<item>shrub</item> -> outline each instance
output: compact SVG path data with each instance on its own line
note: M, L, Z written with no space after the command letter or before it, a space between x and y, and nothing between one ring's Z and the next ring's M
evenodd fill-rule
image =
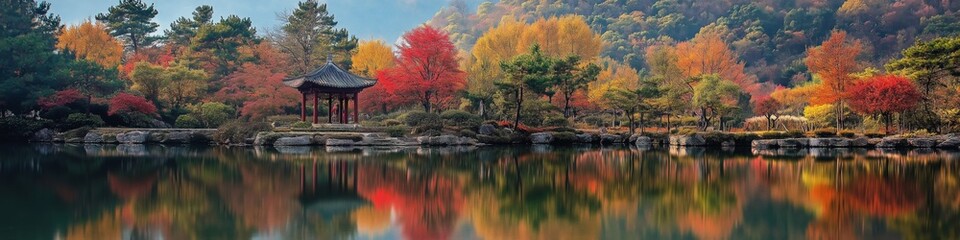
M406 135L409 131L409 130L406 126L400 125L394 125L386 128L386 133L391 137L402 137Z
M415 111L407 114L404 119L407 125L411 127L417 127L418 132L422 132L430 130L435 130L439 131L443 126L441 119L439 115L434 113L427 113L420 111Z
M50 124L50 121L46 120L39 120L16 117L5 117L0 119L0 141L27 141L31 136L35 132Z
M381 120L381 125L386 126L395 126L403 124L404 123L400 121L395 119L386 119L382 121Z
M175 126L179 128L202 128L203 126L201 122L197 119L191 115L187 114L189 115L182 115L177 118L175 122Z
M149 115L155 115L157 110L155 105L148 100L142 97L125 93L120 93L110 99L108 114L111 115L130 112L138 112Z
M852 138L856 137L856 133L852 131L848 130L844 130L839 132L839 136L841 136L847 138Z
M832 137L836 136L837 130L834 128L820 128L822 129L817 129L813 131L813 135L819 137Z
M204 126L210 128L217 127L230 120L235 116L235 110L231 107L225 104L217 102L206 102L191 108L191 114L195 116Z
M90 114L80 113L74 113L69 115L64 121L58 124L58 125L61 130L72 129L82 127L99 127L104 125L104 122L100 116Z
M88 99L83 93L76 89L66 89L57 92L49 96L39 98L36 103L43 108L51 108L61 106L74 105L72 104L80 102L84 102Z
M804 137L805 135L806 134L802 131L798 130L791 130L786 132L787 136L795 138Z
M291 128L305 129L312 128L312 123L303 121L299 121L290 125Z
M869 138L881 138L886 136L886 134L882 132L872 131L870 132L864 133L864 137L865 136Z
M592 116L583 117L582 120L583 122L595 127L599 127L604 125L605 121L602 117L594 115L590 115Z
M561 114L554 113L548 115L544 118L543 123L544 126L555 127L566 127L570 125L569 120L566 118Z
M214 135L215 140L224 143L245 143L246 139L255 137L258 132L270 130L271 126L267 123L263 122L248 122L237 120L223 124L219 127Z
M475 138L477 134L477 133L471 130L467 129L464 129L460 131L460 136L465 137Z
M157 120L152 117L140 112L127 112L129 113L120 114L119 116L121 120L121 124L125 126L142 128L159 127L155 123L159 122L159 125L165 125L161 121Z
M435 129L429 129L424 131L423 131L419 134L422 136L438 136L442 134L443 133L439 130Z
M275 126L288 126L291 124L302 121L299 115L278 115L274 116L270 116L266 118L267 123L271 123Z
M43 118L52 120L57 121L62 121L72 113L76 112L68 107L62 106L56 106L42 112L40 116Z
M468 129L474 129L480 126L483 120L478 116L471 113L459 110L448 110L443 112L440 116L443 120L445 125L454 126L459 128Z

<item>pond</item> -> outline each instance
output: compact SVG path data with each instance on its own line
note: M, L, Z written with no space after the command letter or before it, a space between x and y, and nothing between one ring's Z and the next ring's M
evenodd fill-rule
M960 239L960 166L957 153L932 151L852 151L835 154L791 154L787 157L741 150L601 148L597 147L500 147L375 149L343 149L316 147L262 148L190 147L127 145L8 145L0 147L0 239L605 239L892 239L910 237L920 239Z

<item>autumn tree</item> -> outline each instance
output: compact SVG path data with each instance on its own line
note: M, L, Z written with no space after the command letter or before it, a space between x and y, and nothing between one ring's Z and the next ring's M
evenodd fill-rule
M732 51L719 35L709 32L699 34L694 38L689 41L680 43L675 46L676 66L681 70L684 77L692 79L695 79L702 75L716 74L722 78L737 84L740 88L754 96L760 96L760 89L755 76L748 75L744 70L744 64L738 60L738 56Z
M732 110L736 108L739 97L742 92L738 85L731 81L723 79L718 75L713 74L702 76L698 83L694 88L692 100L693 106L699 108L700 126L700 130L706 130L709 126L712 119L716 117L720 123L720 128L724 129L723 117Z
M772 130L776 122L778 113L782 107L779 101L772 97L763 97L759 99L754 102L754 113L765 117L767 122L767 129L768 131Z
M167 76L163 67L142 62L137 64L133 71L130 73L130 78L133 83L131 89L140 93L147 99L153 102L158 102L161 92L167 83Z
M166 40L167 42L178 45L183 46L189 45L192 38L196 36L200 28L213 24L212 20L213 16L213 10L212 6L206 5L201 5L196 8L192 14L192 18L181 17L170 24L169 30L165 30Z
M214 24L200 27L196 35L191 41L190 49L199 54L199 62L211 64L207 68L217 76L224 76L236 70L246 59L242 59L241 48L259 43L260 39L256 34L256 30L252 25L250 18L241 18L235 15L231 15Z
M246 62L236 71L225 77L223 87L213 94L212 99L226 103L241 111L239 115L254 119L262 119L268 116L284 113L285 108L298 105L301 95L294 89L286 86L282 83L290 66L282 54L269 43L261 43L251 48L252 55L258 61Z
M569 117L571 113L571 101L577 91L586 90L589 83L596 81L601 68L594 63L582 64L580 56L572 55L565 58L554 60L550 69L551 83L556 92L559 92L563 98L563 113L564 117Z
M534 44L539 44L545 55L552 57L564 57L572 55L578 56L585 60L590 61L598 57L602 49L603 45L600 35L594 32L581 15L567 15L560 17L554 17L538 19L525 29L515 47L519 48L519 52L524 52L525 49Z
M58 37L57 48L71 52L79 59L84 59L99 64L105 68L117 68L123 55L123 45L117 40L107 33L105 25L88 21L85 21L77 25L66 27Z
M109 100L109 105L108 114L112 115L136 112L148 115L155 115L157 111L155 105L145 98L136 95L125 93L120 93Z
M298 8L282 16L284 22L279 32L272 34L271 39L277 46L279 50L285 53L295 67L293 74L303 74L312 70L324 61L329 55L333 55L334 59L339 65L349 69L351 65L349 55L357 46L358 39L351 35L344 29L336 29L337 22L327 9L327 4L322 4L315 0L309 0L298 3Z
M395 64L395 57L392 48L382 41L378 40L366 41L360 43L355 54L351 58L353 65L351 71L361 76L372 78L377 77L378 73L386 69L393 68ZM364 91L364 94L360 95L361 98L359 107L368 112L379 111L383 113L387 112L388 105L393 104L392 100L396 98L387 91L388 85L385 81L379 83Z
M940 110L956 108L952 103L957 101L959 82L957 78L960 74L960 61L955 57L960 55L960 37L949 37L947 38L939 38L929 41L921 42L903 51L901 58L892 61L886 65L888 71L911 78L917 83L922 96L921 107L912 118L931 131L939 131L944 120L957 117L952 114L937 116L938 113L951 112Z
M207 75L204 71L196 69L191 69L183 64L175 64L165 70L165 79L167 82L163 83L159 96L161 100L171 105L171 111L178 111L186 104L199 100L205 94L207 86Z
M844 101L847 97L844 94L847 88L852 84L855 79L850 75L858 71L859 66L857 62L857 58L862 50L860 42L853 40L848 40L846 32L840 31L836 31L831 34L830 38L817 47L811 48L807 51L807 57L805 62L810 71L818 76L822 79L821 87L812 98L811 102L816 105L825 104L831 104L835 107L836 127L838 130L843 128L843 123Z
M140 0L120 0L118 5L109 7L108 12L96 15L96 20L105 23L107 28L113 36L123 39L128 48L135 52L139 51L142 47L152 44L156 39L147 35L156 31L159 25L151 20L158 14L153 4L147 5Z
M398 47L399 56L395 67L387 70L386 79L395 83L394 95L406 97L406 101L418 102L428 113L441 103L450 100L458 90L463 89L465 82L465 73L459 69L457 52L446 33L426 25L414 29L403 35L403 42Z
M851 108L861 114L874 115L879 115L883 120L886 132L889 133L889 129L893 114L905 111L914 108L921 98L921 94L919 93L911 80L904 77L889 75L877 76L854 84L847 89L847 94L852 97L848 100Z
M528 26L511 17L504 17L497 26L492 28L485 32L477 40L468 57L465 58L465 64L464 68L467 72L467 78L466 97L476 102L480 110L480 115L486 115L487 105L493 102L493 98L496 91L495 81L504 77L500 67L500 62L508 60L517 55L527 50L518 48L519 37Z

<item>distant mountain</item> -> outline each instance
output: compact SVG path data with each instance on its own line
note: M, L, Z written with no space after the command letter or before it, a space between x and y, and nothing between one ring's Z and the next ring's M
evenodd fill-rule
M899 56L901 50L919 40L960 33L959 13L960 1L940 0L684 0L506 0L498 2L484 2L473 8L461 0L455 0L441 10L427 23L449 32L457 46L467 51L486 30L498 24L503 16L514 16L529 22L542 17L572 14L583 15L595 31L601 34L606 44L603 55L629 64L636 69L644 68L644 54L647 47L658 44L688 40L701 31L719 31L732 48L738 53L750 72L757 75L760 81L792 87L796 82L809 80L802 60L808 47L819 45L834 29L843 30L862 42L865 50L861 60L868 66L880 68L888 59Z

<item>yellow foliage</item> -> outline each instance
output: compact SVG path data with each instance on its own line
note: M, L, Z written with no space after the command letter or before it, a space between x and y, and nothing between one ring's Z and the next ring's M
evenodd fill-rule
M823 104L821 105L815 105L807 106L804 110L804 115L810 122L822 127L828 125L832 122L835 117L835 110L834 105L830 104Z
M379 71L395 66L395 56L391 47L381 40L372 40L359 43L356 54L353 55L351 59L352 63L352 71L359 75L367 77L375 77Z
M599 34L593 32L582 16L576 15L568 15L559 18L555 17L537 20L526 29L521 36L517 46L521 52L525 52L534 44L539 44L546 55L554 57L564 57L570 55L576 55L588 61L598 57L603 47L603 43Z
M58 36L58 42L56 46L59 49L68 50L74 53L78 59L83 59L100 64L106 68L110 68L117 67L120 63L123 52L123 46L119 41L108 34L105 25L87 20L77 25L66 27L62 33Z
M697 35L697 36L689 41L680 43L675 46L676 65L681 70L684 77L693 78L707 74L718 74L721 78L735 83L746 92L752 95L758 95L759 88L755 76L747 75L744 70L744 64L738 60L738 56L733 52L717 33L708 31Z
M587 96L589 101L594 104L601 106L606 106L604 99L605 94L613 90L618 89L633 91L638 88L640 78L638 73L636 70L625 64L619 63L611 59L604 59L603 62L604 69L599 74L596 81L588 84Z

